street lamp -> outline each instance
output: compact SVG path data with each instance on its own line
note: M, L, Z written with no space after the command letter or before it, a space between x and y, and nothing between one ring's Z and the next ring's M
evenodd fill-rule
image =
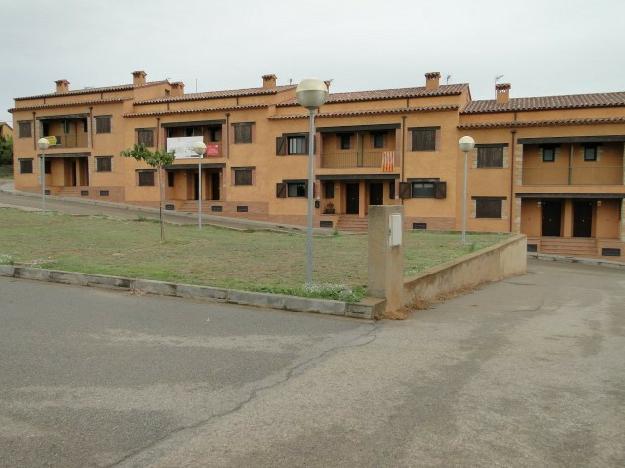
M297 103L309 110L308 164L307 203L307 225L306 248L306 283L312 286L313 278L313 261L312 257L313 251L312 237L313 231L313 212L314 202L313 197L314 175L314 149L315 127L314 116L317 109L327 100L328 94L328 88L324 81L317 79L304 79L298 85L296 89Z
M41 175L42 205L42 209L45 210L46 208L45 185L45 151L49 148L50 144L49 140L46 138L40 138L38 141L38 146L41 151Z
M468 153L473 150L475 146L475 142L473 138L469 136L462 136L459 141L459 148L464 154L464 170L463 195L462 218L462 243L465 244L466 242L467 216L467 185L468 163Z
M199 159L198 160L198 229L202 229L202 159L207 147L203 141L198 141L192 144L192 151L195 152Z

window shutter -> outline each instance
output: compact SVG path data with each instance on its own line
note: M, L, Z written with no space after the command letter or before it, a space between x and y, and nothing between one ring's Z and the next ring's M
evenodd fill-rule
M443 199L446 198L447 186L447 185L446 181L438 181L435 185L435 198L439 199Z
M317 183L314 183L313 181L313 198L314 200L317 196Z
M399 187L399 194L401 199L406 199L411 198L412 194L411 193L411 183L409 182L400 182Z
M276 197L279 198L286 198L287 194L287 184L285 183L277 183L276 186Z
M281 136L276 138L276 155L286 155L287 153L287 137L285 136Z

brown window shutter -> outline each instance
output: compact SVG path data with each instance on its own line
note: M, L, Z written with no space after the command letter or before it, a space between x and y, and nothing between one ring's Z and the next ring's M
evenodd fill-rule
M411 193L411 183L409 182L400 182L399 187L399 194L401 199L406 199L411 198L412 194Z
M317 183L313 183L313 198L314 200L317 196Z
M276 155L286 155L287 153L287 139L285 136L281 136L276 138Z
M279 198L286 198L287 196L287 184L285 183L277 183L276 186L276 197Z
M443 199L446 198L447 186L447 185L446 181L438 181L435 185L435 198L439 199Z

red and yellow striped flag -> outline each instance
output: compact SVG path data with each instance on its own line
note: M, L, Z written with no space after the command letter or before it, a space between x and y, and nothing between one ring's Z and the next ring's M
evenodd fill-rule
M383 172L393 172L394 168L394 151L385 151L382 155L382 166L381 168Z

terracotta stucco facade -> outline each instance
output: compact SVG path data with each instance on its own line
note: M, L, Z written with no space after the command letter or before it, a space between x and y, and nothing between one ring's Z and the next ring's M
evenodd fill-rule
M439 84L439 73L429 73L420 87L332 94L316 116L315 153L315 224L356 230L365 226L369 204L404 204L406 227L451 230L461 228L463 157L458 148L458 137L470 134L479 146L469 155L467 212L469 231L526 232L531 248L547 251L554 241L575 253L625 257L624 186L625 93L511 99L509 85L498 85L495 100L472 101L468 84ZM40 158L36 143L41 136L59 136L60 144L48 149L46 183L51 193L152 205L159 204L158 174L145 174L151 169L119 154L140 140L153 148L167 149L173 138L200 138L211 147L202 160L202 194L198 194L198 159L179 159L161 175L168 209L195 211L201 195L205 213L304 224L306 212L305 183L307 175L307 113L295 103L295 85L278 85L275 75L265 75L257 88L185 94L182 82L147 81L145 72L133 72L133 84L73 91L66 80L57 81L56 92L17 99L13 108L15 173L16 189L39 191Z

